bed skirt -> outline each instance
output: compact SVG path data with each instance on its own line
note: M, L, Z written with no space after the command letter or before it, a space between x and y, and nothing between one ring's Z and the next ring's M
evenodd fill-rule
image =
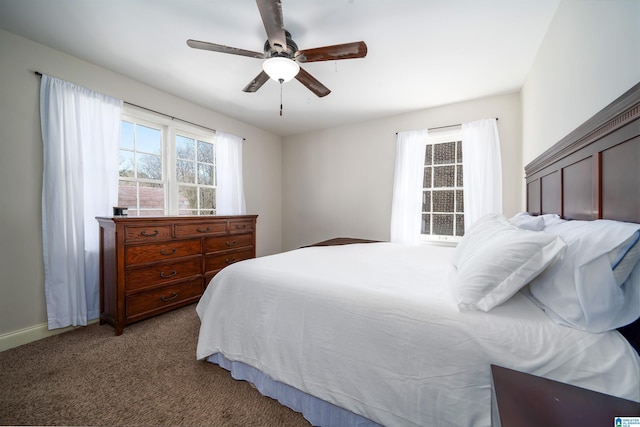
M303 415L313 426L329 427L333 426L348 427L382 427L381 425L361 416L320 399L303 392L295 388L274 380L259 370L241 362L229 360L219 352L207 358L208 362L216 364L229 371L234 379L247 381L255 386L262 395L275 399L280 403Z

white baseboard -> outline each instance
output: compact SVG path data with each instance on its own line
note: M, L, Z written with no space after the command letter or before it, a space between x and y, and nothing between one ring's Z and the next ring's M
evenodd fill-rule
M41 324L3 334L0 335L0 352L41 339L69 331L78 328L73 326L51 330L49 330L47 323ZM95 323L99 320L97 319L89 321L89 324Z

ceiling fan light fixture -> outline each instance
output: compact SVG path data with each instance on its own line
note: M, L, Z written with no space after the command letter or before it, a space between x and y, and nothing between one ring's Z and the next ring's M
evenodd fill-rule
M300 70L300 66L294 61L288 58L282 57L272 57L263 62L263 69L271 79L282 83L290 81L297 75Z

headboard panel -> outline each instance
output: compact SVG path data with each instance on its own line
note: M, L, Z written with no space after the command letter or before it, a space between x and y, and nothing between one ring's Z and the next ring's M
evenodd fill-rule
M527 200L527 211L534 215L555 213L566 219L590 220L607 219L640 223L640 82L564 138L525 167ZM640 354L640 319L620 330Z
M527 190L527 210L533 214L556 213L567 219L611 219L634 222L640 222L640 87L639 83L525 167Z

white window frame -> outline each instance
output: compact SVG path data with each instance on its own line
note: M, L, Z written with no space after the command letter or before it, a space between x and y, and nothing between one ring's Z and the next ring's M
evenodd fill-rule
M427 140L427 146L458 141L462 141L462 126L456 126L434 131L430 131ZM421 234L421 241L428 243L437 243L450 245L454 245L461 241L462 236L433 235ZM454 213L451 214L454 216L454 233L456 228L455 215L464 213L462 212L458 212L454 207ZM463 190L463 187L453 186L455 187L440 187L443 188L450 188L453 190ZM456 199L454 194L454 205L455 207ZM431 190L436 189L432 185ZM434 178L432 173L432 183ZM457 182L456 178L453 183ZM457 163L453 165L458 165Z
M212 188L217 191L216 165L217 157L216 148L217 148L213 137L205 135L202 133L197 133L192 130L186 130L186 128L181 126L180 128L175 128L171 137L171 141L173 145L171 152L172 162L173 165L170 172L172 173L171 178L174 184L170 186L170 207L172 207L175 212L170 215L179 215L179 189L180 185L185 185L185 183L178 183L176 175L177 156L176 149L176 137L179 135L195 140L197 145L198 141L210 143L213 145L214 156L213 163L214 175L213 177L214 185L205 185L197 183L192 185L187 183L188 186L193 186L199 189L200 187ZM196 155L195 168L195 173L198 177L198 163ZM208 210L203 208L193 209L191 210ZM212 216L210 215L198 215L201 216ZM217 212L217 209L213 210Z
M121 121L129 121L153 128L160 129L162 134L162 180L164 191L164 215L179 216L179 198L178 183L176 177L176 136L179 135L214 144L214 154L216 149L215 138L215 133L210 130L176 120L162 114L153 112L127 104L124 104ZM214 172L217 167L214 155ZM214 188L217 188L217 183L214 177ZM139 180L139 182L149 182L149 180Z

